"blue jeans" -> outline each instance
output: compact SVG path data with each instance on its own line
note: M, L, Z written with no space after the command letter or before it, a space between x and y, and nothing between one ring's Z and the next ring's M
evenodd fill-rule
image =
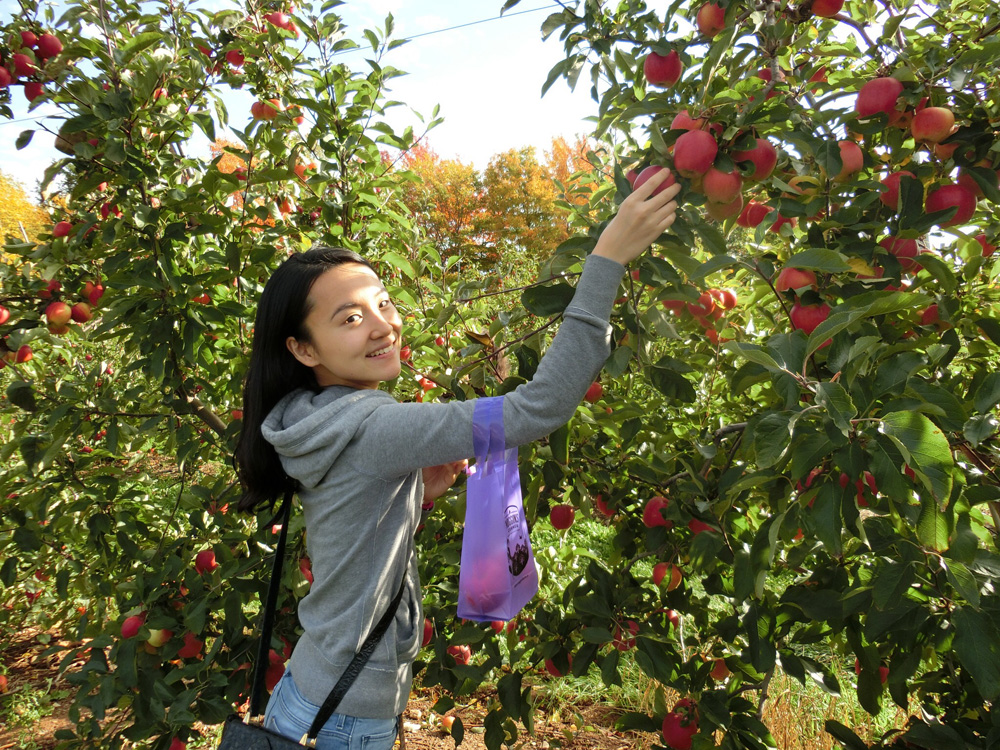
M374 719L358 718L334 713L319 733L316 746L317 750L391 750L397 735L398 719ZM320 708L304 698L295 684L290 671L286 669L271 695L265 711L264 726L268 729L296 741L300 740L308 731Z

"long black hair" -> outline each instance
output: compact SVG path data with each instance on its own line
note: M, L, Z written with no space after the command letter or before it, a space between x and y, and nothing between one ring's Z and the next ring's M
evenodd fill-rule
M243 424L234 455L234 463L243 493L237 507L240 511L255 512L266 506L273 508L275 503L286 491L296 489L296 482L285 474L275 449L261 435L261 424L281 398L299 388L319 390L313 371L298 361L286 347L288 336L307 342L311 339L304 322L311 309L309 293L316 280L329 269L347 263L356 263L372 268L368 261L351 250L316 245L306 252L291 256L279 266L267 281L258 304L249 363L243 391Z

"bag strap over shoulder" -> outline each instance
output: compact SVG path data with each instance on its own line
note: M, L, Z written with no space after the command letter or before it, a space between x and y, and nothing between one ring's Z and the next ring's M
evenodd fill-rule
M248 717L252 720L262 717L262 708L266 701L266 675L282 569L293 496L293 491L287 491L278 512L264 527L270 527L281 518L281 530L273 561L271 577L263 610L263 620L251 691L251 699ZM343 674L325 700L307 734L301 740L302 744L317 737L319 732L333 714L346 693L358 676L394 618L405 589L407 568L404 567L402 579L392 602L369 634Z
M262 708L266 700L266 675L278 593L279 589L292 501L293 491L288 490L278 511L265 528L272 526L281 517L281 530L272 565L271 577L266 598L263 608L263 619L251 691L249 717L254 718L262 716Z

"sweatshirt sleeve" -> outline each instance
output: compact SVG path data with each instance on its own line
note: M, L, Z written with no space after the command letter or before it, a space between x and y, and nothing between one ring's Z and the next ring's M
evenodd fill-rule
M566 309L559 329L541 360L533 378L504 396L504 426L507 446L519 445L544 437L569 420L610 354L611 327L608 321L624 270L623 265L604 257L591 255L587 259L571 303ZM397 476L423 468L474 456L472 425L475 399L437 404L409 403L386 403L373 410L356 435L371 450L358 451L366 465L357 468L385 476Z

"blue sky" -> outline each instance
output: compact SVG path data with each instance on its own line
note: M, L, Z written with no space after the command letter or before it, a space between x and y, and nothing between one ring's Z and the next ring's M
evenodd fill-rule
M502 0L470 2L466 0L349 0L338 9L355 40L363 28L383 25L388 12L394 15L396 39L424 35L390 52L384 62L409 73L393 81L391 97L428 116L437 103L446 122L430 133L430 144L440 155L484 167L490 156L513 147L534 146L542 152L554 137L588 133L591 127L582 119L596 112L597 105L589 98L589 80L584 77L574 93L559 80L542 99L539 92L550 68L563 57L559 39L541 40L540 25L559 5L551 0L525 0L498 20ZM20 87L11 90L16 122L0 121L0 167L32 190L45 167L58 156L49 134L38 131L28 148L16 152L13 143L20 132L33 126L29 119L58 112L47 104L29 114ZM420 122L404 108L398 108L390 119L396 127L412 123L416 131ZM0 18L19 11L14 0L0 0ZM344 56L350 65L363 68L363 51ZM231 118L240 110L230 106Z

